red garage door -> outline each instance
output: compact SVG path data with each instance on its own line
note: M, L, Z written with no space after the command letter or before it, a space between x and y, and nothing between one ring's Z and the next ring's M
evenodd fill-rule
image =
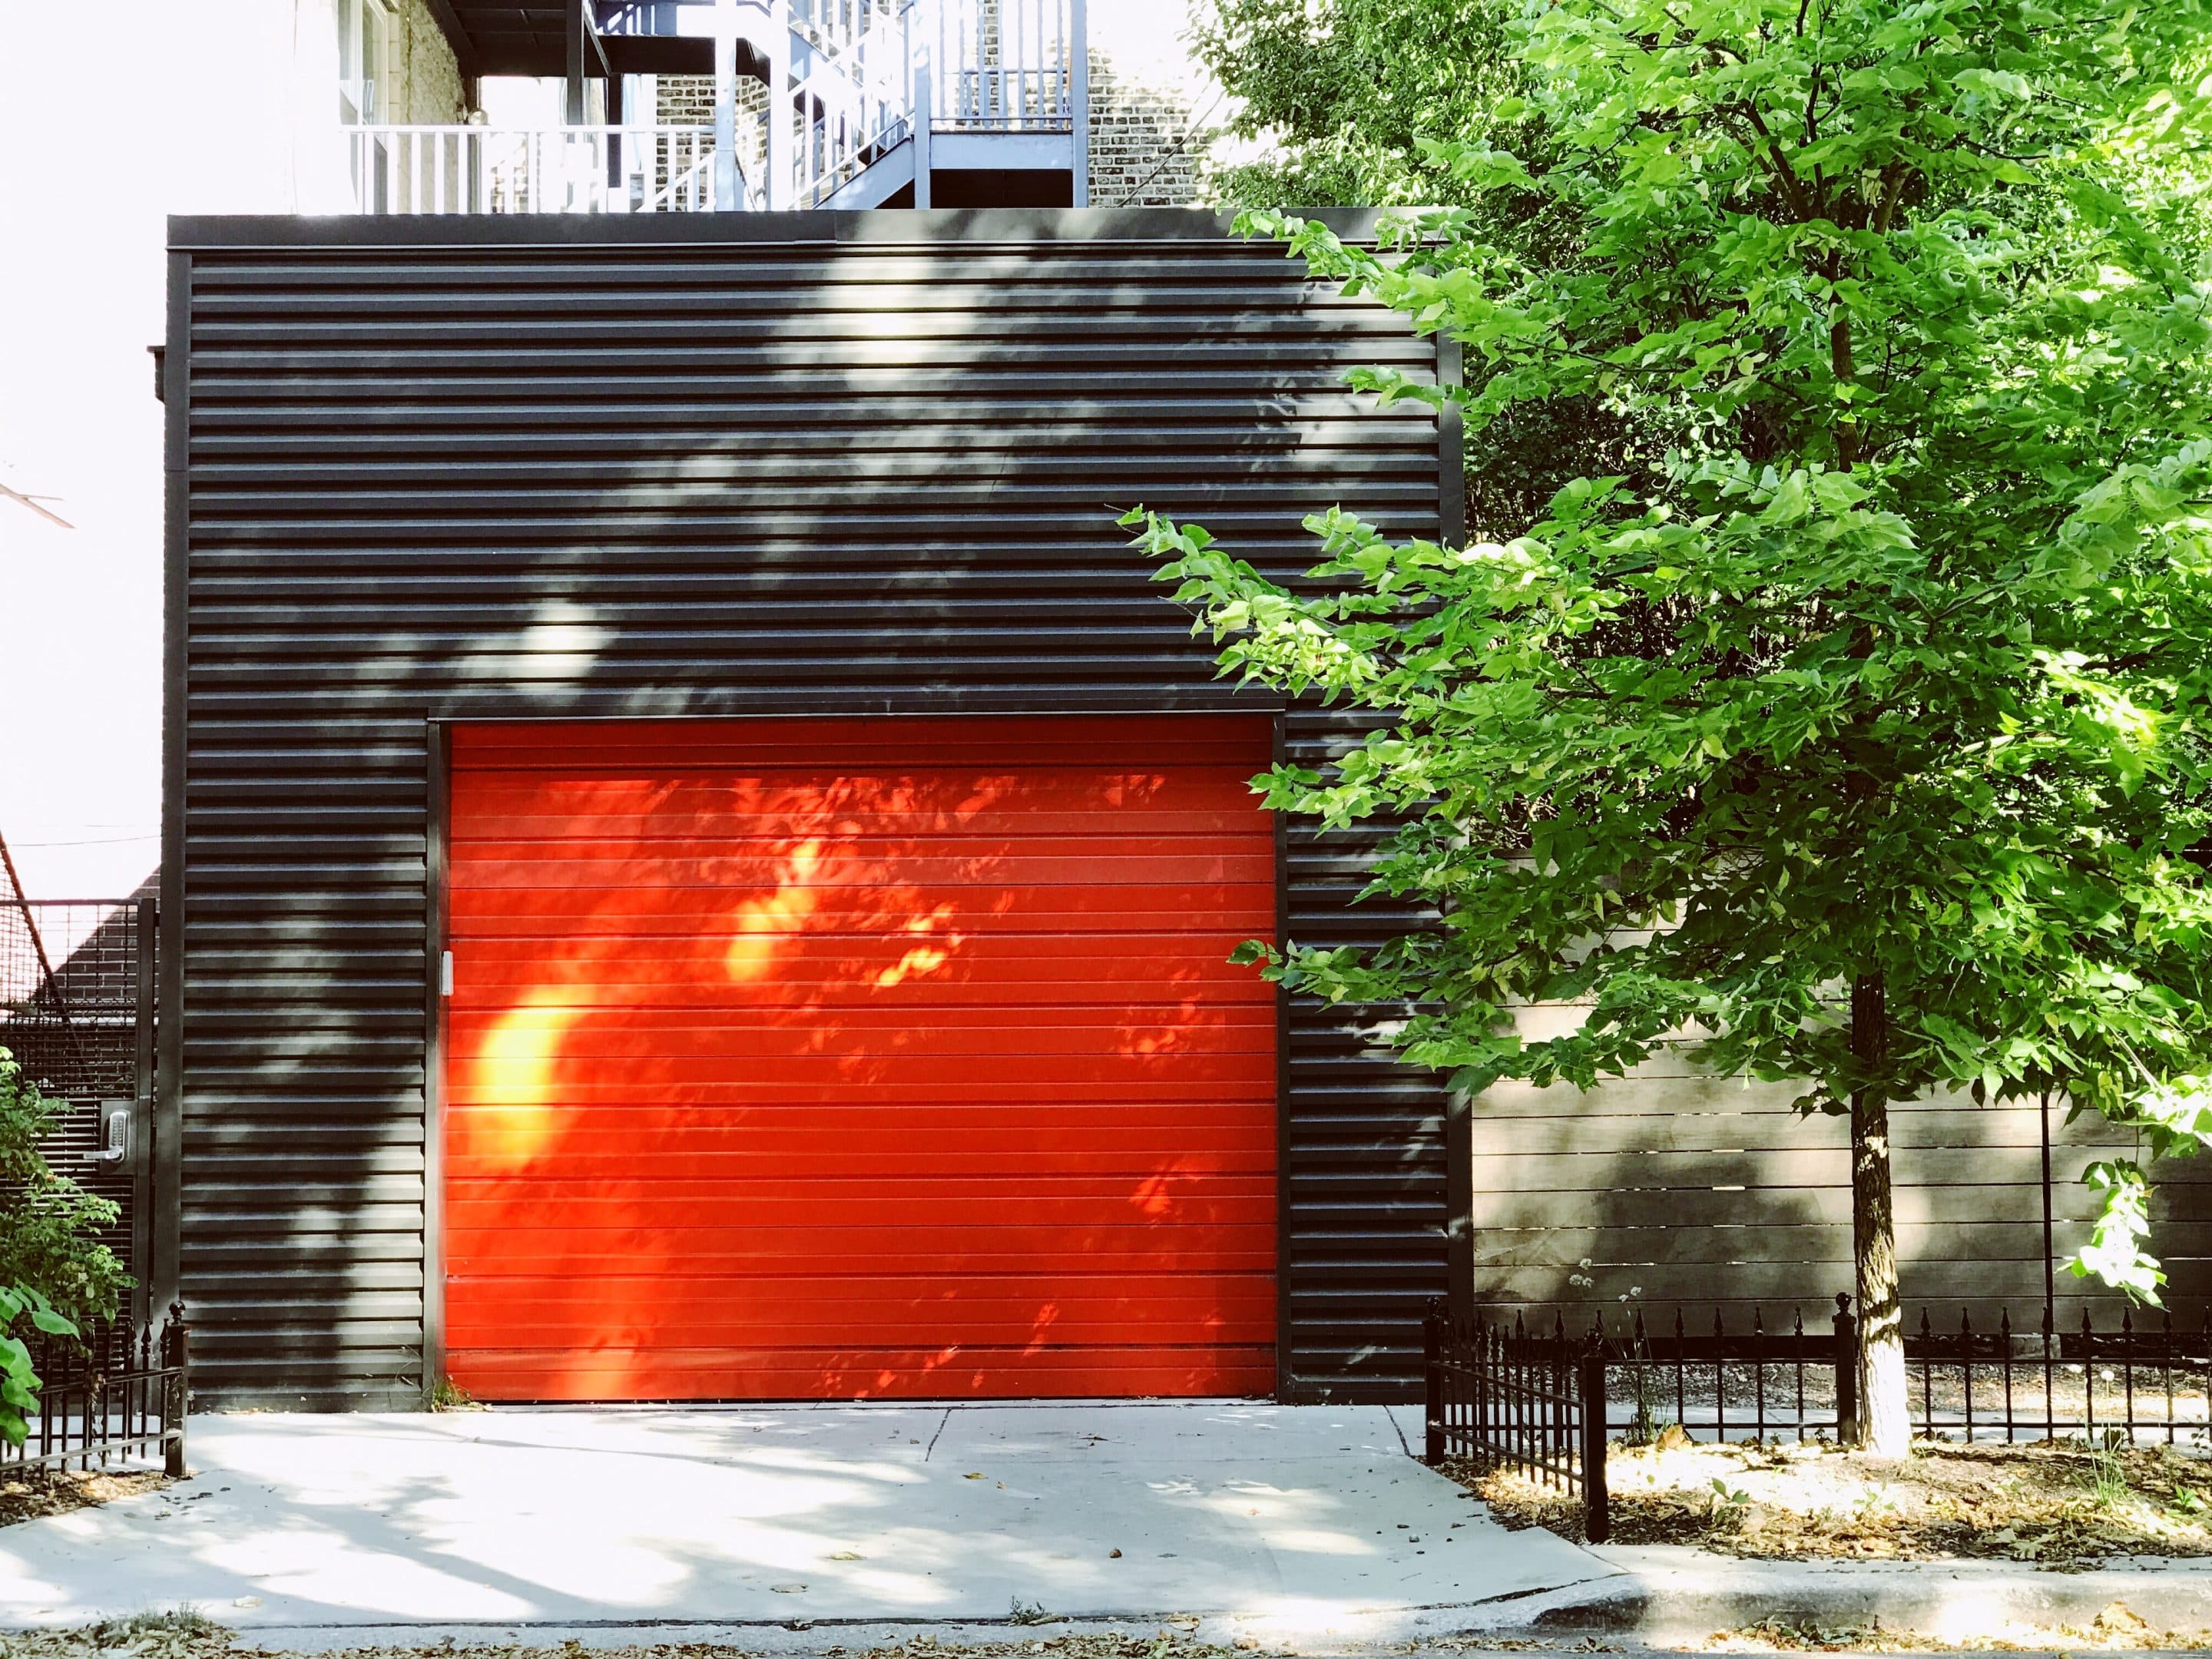
M1227 953L1274 925L1273 827L1246 785L1267 758L1268 726L1251 718L861 719L472 728L456 732L452 776L444 1207L447 1371L484 1399L799 1398L1262 1394L1273 1388L1276 1041L1273 992Z

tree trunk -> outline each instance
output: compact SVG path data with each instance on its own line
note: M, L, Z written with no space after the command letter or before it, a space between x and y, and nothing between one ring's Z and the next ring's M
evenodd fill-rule
M1857 1300L1858 1446L1881 1456L1902 1457L1909 1453L1911 1436L1894 1231L1887 1100L1878 1088L1861 1088L1852 1095L1850 1118L1853 1238ZM1852 986L1852 1051L1868 1073L1878 1072L1887 1057L1887 1024L1885 992L1881 975L1861 975Z

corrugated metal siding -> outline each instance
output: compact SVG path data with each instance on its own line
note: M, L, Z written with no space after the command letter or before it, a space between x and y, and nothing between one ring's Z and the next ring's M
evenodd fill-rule
M1202 521L1261 564L1287 573L1311 562L1301 516L1340 501L1401 534L1437 533L1440 477L1435 417L1413 409L1379 414L1340 381L1356 363L1431 371L1435 349L1196 214L814 216L730 222L177 222L190 269L169 413L183 423L185 612L180 849L184 1290L195 1308L196 1379L210 1396L289 1403L374 1403L420 1397L424 1330L426 957L434 720L1244 707L1124 542L1113 513L1139 501ZM1352 1398L1401 1395L1413 1377L1418 1303L1443 1285L1442 1112L1437 1093L1334 1012L1293 1010L1284 1151L1289 1181L1285 1355L1297 1394ZM1288 856L1293 936L1365 938L1393 919L1348 910L1358 854L1294 833ZM1290 750L1310 756L1341 722L1293 713Z

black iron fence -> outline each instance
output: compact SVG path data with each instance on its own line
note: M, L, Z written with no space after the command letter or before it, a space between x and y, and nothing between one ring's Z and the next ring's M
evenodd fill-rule
M1510 1325L1479 1312L1472 1317L1451 1317L1441 1302L1432 1304L1425 1320L1426 1461L1433 1466L1451 1458L1467 1458L1486 1468L1505 1466L1540 1484L1584 1494L1586 1512L1596 1518L1593 1541L1603 1541L1603 1439L1606 1420L1603 1347L1595 1334L1577 1342L1567 1336L1563 1316L1556 1331L1531 1333L1517 1314Z
M1426 1461L1465 1460L1483 1469L1503 1468L1582 1498L1587 1537L1601 1543L1609 1531L1604 1449L1612 1440L1648 1444L1668 1427L1702 1442L1850 1439L1856 1435L1856 1322L1846 1297L1838 1296L1834 1310L1808 1332L1801 1313L1771 1324L1758 1309L1734 1327L1716 1310L1708 1323L1676 1312L1656 1328L1640 1309L1571 1331L1563 1310L1532 1325L1525 1310L1454 1316L1436 1303L1425 1320ZM1904 1343L1913 1431L1919 1438L1965 1441L2083 1439L2212 1450L2212 1307L2192 1320L2166 1310L2123 1313L2117 1326L2099 1330L2085 1310L2078 1326L2063 1329L2048 1308L2024 1331L2002 1310L1980 1330L1964 1312L1955 1330L1938 1328L1926 1311L1905 1327Z
M27 1472L106 1469L160 1460L168 1475L185 1474L185 1433L190 1383L189 1329L179 1303L158 1328L122 1322L88 1331L81 1340L37 1334L27 1341L33 1370L41 1382L37 1405L23 1413L28 1432L20 1447L0 1441L0 1479Z

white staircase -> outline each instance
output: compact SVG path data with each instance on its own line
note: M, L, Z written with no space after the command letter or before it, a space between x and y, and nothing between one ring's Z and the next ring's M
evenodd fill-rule
M793 118L797 128L791 206L806 208L830 205L856 208L878 206L914 179L915 97L913 20L917 5L891 0L789 0Z
M1073 174L1071 199L1081 205L1087 194L1081 126L1087 102L1084 0L787 0L792 34L794 117L800 127L792 206L873 207L915 185L918 205L927 205L927 176L933 165L967 168L1064 167Z
M1087 203L1087 61L1084 46L1086 0L597 0L589 14L609 40L656 34L713 41L716 114L713 125L354 126L344 129L347 173L356 210L365 213L644 212L876 208L910 191L914 205L928 206L936 173L1066 172L1073 204ZM740 114L735 89L740 43L755 69L764 65L772 95ZM585 107L580 81L571 82L571 109ZM740 167L738 155L765 156L765 165ZM739 122L757 124L740 143Z

